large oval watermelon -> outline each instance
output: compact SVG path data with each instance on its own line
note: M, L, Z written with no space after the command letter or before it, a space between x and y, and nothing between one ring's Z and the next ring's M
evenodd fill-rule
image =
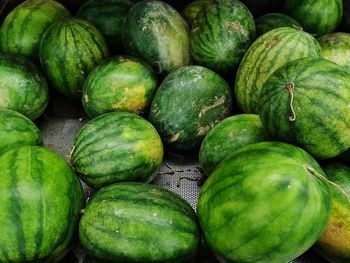
M259 113L259 108L260 94L264 83L271 73L289 61L308 56L319 57L321 56L321 49L316 39L309 34L305 32L288 27L280 27L272 30L264 34L254 41L245 54L239 66L236 77L235 84L235 95L238 105L244 112L251 113Z
M163 146L160 138L157 132L149 122L138 115L126 112L114 112L101 115L85 124L75 137L71 157L71 163L73 167L79 174L86 183L96 188L99 188L107 184L123 181L151 181L157 173L162 161L163 155Z
M260 115L262 123L268 133L272 138L282 140L299 145L307 150L314 156L320 159L333 158L350 147L350 110L349 106L350 96L350 73L342 67L326 59L309 57L296 60L288 63L274 72L264 84L264 91L261 96L261 108Z
M327 223L331 204L331 197L329 187L321 178L325 176L321 168L309 154L300 148L292 145L280 142L257 142L243 147L221 163L214 171L203 185L198 201L198 215L205 242L221 262L279 263L291 260L299 256L312 246L321 235Z
M47 82L40 70L28 59L22 56L16 55L8 55L0 54L0 108L6 108L18 111L32 120L36 119L43 113L47 106L49 97Z
M227 73L235 71L245 52L255 37L255 25L253 17L247 7L238 0L216 0L207 4L196 17L192 26L190 39L191 47L191 54L194 61L198 64L209 68L217 72Z
M90 118L95 117L104 113L114 111L126 111L141 114L145 112L151 102L158 87L158 83L156 74L150 66L145 62L137 58L126 56L118 56L107 59L96 67L88 76L84 83L82 101L85 111Z
M40 131L36 125L29 119L23 115L18 112L4 108L0 108L0 155L7 151L23 145L43 145L43 138Z
M166 74L175 69L189 64L191 60L190 52L189 33L189 29L187 24L183 17L171 6L162 1L152 0L144 0L134 5L128 13L124 21L123 28L123 41L125 50L129 54L143 59L153 67L157 73L162 73Z
M159 186L142 183L119 183L106 186L98 191L88 203L79 225L79 235L82 244L90 254L98 259L110 262L192 262L196 255L200 244L200 232L196 215L190 205L177 194Z
M105 40L99 31L91 24L84 20L76 18L67 18L49 27L45 32L40 44L40 60L42 68L53 87L63 94L73 97L80 97L84 81L87 76L108 54L108 49Z
M181 68L170 73L163 81L157 91L150 108L149 119L159 133L163 141L171 147L181 150L188 150L193 149L199 145L205 136L212 127L230 114L232 106L232 96L230 88L224 79L219 75L213 71L204 67L196 65L192 65Z
M52 24L70 15L68 10L64 6L57 2L52 0L26 0L11 11L5 19L1 26L0 33L0 50L5 53L20 54L38 62L39 60L39 46L41 38L45 30Z
M0 219L0 262L4 263L23 262L53 262L55 258L60 257L68 250L72 240L73 234L78 222L79 215L83 202L83 193L78 179L71 168L60 155L43 147L35 146L23 146L7 152L0 157L0 198L1 202L0 207L1 214Z

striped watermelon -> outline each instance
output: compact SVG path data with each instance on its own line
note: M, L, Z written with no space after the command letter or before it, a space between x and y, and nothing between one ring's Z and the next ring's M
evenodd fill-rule
M235 70L242 58L245 52L255 37L255 25L253 17L247 7L237 0L216 0L206 5L203 9L197 16L192 26L190 42L191 46L191 54L195 63L209 68L217 72L226 73Z
M208 178L201 190L197 206L199 221L203 232L204 240L212 251L221 262L277 263L286 262L299 256L312 246L321 235L327 223L331 206L331 197L329 187L321 178L325 176L321 168L309 154L300 148L292 145L280 142L259 142L244 146L221 163Z
M41 134L37 126L29 119L23 115L18 112L4 108L0 108L0 155L13 148L25 145L43 145L43 139Z
M23 56L15 55L8 55L0 54L0 108L8 108L19 112L33 120L39 117L43 113L47 106L49 98L47 83L46 79L36 66L29 60Z
M87 251L97 259L110 262L192 262L196 255L200 244L200 232L196 215L190 205L177 194L159 186L142 183L117 183L105 187L99 190L88 203L79 225L79 236L82 244Z
M42 68L53 87L63 94L72 97L80 97L84 81L93 68L97 66L102 60L108 56L108 49L105 40L99 31L91 24L84 20L76 18L68 18L54 24L46 30L40 44L40 60Z
M219 164L222 161L230 156L234 152L244 146L256 142L268 140L268 137L262 126L259 116L255 114L238 114L224 119L211 129L205 137L200 147L199 156L199 164L202 169L204 174L208 176Z
M301 1L297 0L285 0L283 8L283 12L284 12L294 18L299 22L300 22L305 31L319 36L328 33L335 31L341 21L342 17L343 9L343 5L342 0L305 0Z
M157 76L151 67L146 63L140 59L126 56L117 56L106 60L96 67L89 75L84 83L82 101L85 111L90 118L95 117L104 113L112 111L126 111L141 114L145 111L151 102L158 86Z
M123 51L122 34L122 26L124 18L134 3L130 0L89 0L80 7L76 15L90 22L96 26L101 32L105 38L108 44L110 51L114 53L119 53Z
M135 114L124 112L113 112L101 115L85 124L76 136L73 143L73 149L71 155L71 163L73 167L79 174L85 182L95 188L99 188L107 184L123 181L143 181L148 182L152 180L157 173L162 161L163 155L163 148L161 140L157 132L151 124L141 117Z
M282 140L299 145L304 148L317 158L322 159L335 157L350 147L350 109L349 105L350 97L350 74L342 67L326 59L308 57L289 62L274 72L265 83L263 87L264 91L261 96L261 108L260 115L263 126L272 138Z
M194 21L197 16L202 10L205 6L211 2L211 0L194 0L196 1L189 2L184 8L181 13L181 14L185 19L190 27L192 27Z
M47 28L54 23L70 15L68 10L64 6L57 2L52 0L26 0L11 11L2 24L0 31L0 49L3 53L20 54L29 58L35 61L39 61L39 46L42 35Z
M336 32L332 33L326 34L317 39L320 44L322 49L322 57L326 59L330 60L337 64L341 65L346 68L350 73L350 34L342 32Z
M256 28L256 32L257 36L259 36L275 28L282 27L291 27L299 30L303 30L299 22L293 18L285 14L281 13L269 13L261 16L255 19Z
M78 223L79 214L83 203L83 193L78 179L70 167L61 156L43 147L35 146L23 146L6 152L0 158L0 198L1 202L0 207L1 214L0 221L0 262L4 263L23 262L54 262L55 258L60 258L70 246L74 231Z
M154 68L156 72L166 74L173 70L189 64L191 60L190 52L189 33L189 29L187 24L183 17L171 6L161 1L153 0L144 0L134 5L126 16L123 26L123 39L124 47L127 53L133 56L141 58L150 64Z
M309 34L305 32L288 27L283 27L274 29L264 34L254 41L245 54L239 66L235 82L235 96L239 107L246 113L259 113L259 107L260 95L264 83L271 73L289 61L308 56L319 57L321 56L321 49L316 39Z

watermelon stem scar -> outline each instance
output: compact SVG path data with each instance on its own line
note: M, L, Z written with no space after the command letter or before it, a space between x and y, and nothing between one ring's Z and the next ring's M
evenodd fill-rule
M294 94L293 92L294 88L294 83L292 82L286 84L286 87L289 93L290 97L290 108L292 113L293 114L289 116L289 121L294 121L296 120L296 116L295 111L293 106Z
M330 184L339 190L346 198L348 203L350 204L350 201L349 196L348 196L343 188L337 184L329 180L324 176L320 174L313 168L307 165L305 165L305 167L308 171L309 172L316 177Z

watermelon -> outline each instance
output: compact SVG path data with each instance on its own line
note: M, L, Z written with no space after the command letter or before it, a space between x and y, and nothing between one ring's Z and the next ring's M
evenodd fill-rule
M152 1L144 0L134 5L130 10L126 16L123 25L123 44L125 49L128 54L143 59L151 65L157 73L165 75L174 70L183 66L190 64L191 61L189 37L189 29L187 24L183 17L171 6L161 1L151 0Z
M91 120L83 126L74 139L70 160L72 165L75 170L87 184L95 188L99 188L107 184L123 181L137 181L150 182L156 175L161 164L163 156L163 146L160 138L157 132L151 124L146 120L138 115L126 112L114 112L101 115Z
M256 39L246 52L239 66L236 77L235 84L235 96L239 107L246 113L259 113L259 107L260 95L262 91L262 87L267 78L277 69L289 61L304 57L321 57L321 49L316 39L309 34L300 30L288 27L281 27L269 31Z
M283 5L284 1L278 0L242 0L243 3L247 6L254 16L254 17L258 17L264 14L275 12L279 12L281 9Z
M238 114L224 119L208 132L200 146L199 157L199 164L204 174L208 176L219 164L223 160L229 157L234 152L242 147L242 146L261 141L269 140L265 132L261 123L259 116L255 114Z
M211 3L211 0L194 0L196 1L189 2L182 11L181 14L185 19L190 27L192 27L194 21L197 16L201 11L203 9L204 9L207 4Z
M80 212L83 202L83 193L78 179L71 168L60 155L48 149L38 146L22 146L6 152L0 158L0 198L1 202L0 207L1 216L0 221L0 262L4 263L21 262L54 262L54 259L59 258L68 250L75 230L77 226Z
M35 61L39 61L39 47L41 38L47 28L54 23L70 15L68 10L64 6L57 2L52 0L26 0L11 11L2 24L0 31L0 49L3 53L20 54L29 58Z
M197 207L199 222L202 228L204 240L211 250L221 262L281 263L294 259L306 251L318 240L326 226L330 212L331 202L330 190L324 178L324 173L314 158L301 148L282 142L259 142L244 146L222 162L208 178L201 189Z
M222 77L213 71L204 67L196 65L192 65L183 67L172 72L163 80L158 89L152 102L149 115L149 120L156 128L165 144L172 148L180 150L190 150L198 147L205 136L212 127L226 117L230 115L232 107L232 96L230 87Z
M255 19L256 28L256 32L257 36L259 36L275 28L282 27L291 27L300 30L302 30L300 23L293 18L285 14L281 13L269 13L261 16Z
M47 82L44 76L34 63L28 59L20 55L8 55L0 54L0 108L8 108L19 112L28 117L29 119L34 120L41 116L48 104L49 96Z
M329 60L333 61L333 62L343 66L350 72L350 34L342 32L334 32L321 36L318 40L321 46L322 50L322 57Z
M117 56L112 58L107 59L96 67L89 75L84 83L82 101L85 111L90 118L92 118L107 112L114 111L126 111L141 114L144 112L151 102L158 86L157 75L148 64L140 59L126 56Z
M111 262L188 262L195 258L201 241L199 227L196 215L192 208L186 201L176 194L162 187L150 184L130 182L125 182L108 185L97 191L87 205L79 225L79 235L82 245L91 255L100 260Z
M350 208L349 204L350 192L350 168L334 161L332 161L322 166L322 167L328 178L331 182L330 185L332 192L332 210L325 230L322 235L318 240L314 248L316 251L330 262L335 263L345 263L350 261L350 246L348 241L350 237Z
M216 0L206 6L197 16L192 26L190 42L191 46L191 54L195 63L209 68L217 72L226 73L231 72L236 69L245 52L255 37L255 25L253 17L247 7L237 0Z
M318 159L325 159L335 157L350 147L350 110L349 106L350 94L350 74L343 67L325 59L308 57L289 62L274 72L265 83L263 89L264 91L261 96L261 108L260 115L262 123L268 134L273 138L289 142L301 146Z
M102 60L108 56L108 49L105 40L99 31L90 23L84 20L76 18L68 18L58 22L48 28L45 32L40 44L40 61L44 72L53 87L66 96L75 97L80 97L84 81L87 76Z
M3 108L0 108L0 155L13 148L25 145L43 145L43 139L41 133L38 128L31 120L20 113L15 111Z
M302 1L296 0L285 0L283 8L283 12L289 15L294 18L299 22L300 22L305 31L319 36L325 34L332 32L337 28L340 23L342 18L343 8L342 0L306 0Z
M124 18L134 3L130 0L89 0L80 7L76 15L92 23L98 28L105 38L108 44L109 50L114 53L119 53L123 51L122 34L122 26Z

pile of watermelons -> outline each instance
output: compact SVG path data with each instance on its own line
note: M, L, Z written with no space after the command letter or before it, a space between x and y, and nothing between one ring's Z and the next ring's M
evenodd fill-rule
M2 0L0 11L0 262L57 262L65 255L76 233L87 252L99 262L198 262L198 253L202 240L220 262L283 263L296 258L311 248L331 262L350 262L350 168L346 166L349 162L350 149L350 33L350 0L330 0L198 0L194 1L120 0L34 0L18 1ZM88 119L75 137L68 164L61 155L43 145L43 138L37 124L50 103L55 100L53 91L79 99ZM205 181L201 188L196 211L177 194L152 183L164 159L164 149L174 149L181 152L192 151L197 154ZM94 196L85 204L80 180L96 190Z

